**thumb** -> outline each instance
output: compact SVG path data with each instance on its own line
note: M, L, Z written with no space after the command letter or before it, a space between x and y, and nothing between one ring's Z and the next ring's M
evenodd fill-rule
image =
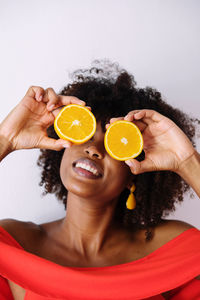
M139 174L146 172L148 172L155 171L156 169L154 164L153 161L148 158L146 158L146 159L140 162L135 159L130 159L125 161L125 162L130 168L132 173L136 175Z
M44 137L41 141L38 148L44 149L48 149L58 151L62 150L64 148L68 148L72 146L72 143L69 141L68 141L61 139L55 139L47 137Z

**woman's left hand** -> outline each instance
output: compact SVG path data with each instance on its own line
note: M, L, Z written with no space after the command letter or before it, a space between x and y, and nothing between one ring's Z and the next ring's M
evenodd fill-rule
M143 149L145 153L145 159L140 162L135 159L131 159L127 161L125 161L129 166L133 174L140 174L146 172L164 170L169 170L174 172L178 172L182 163L192 156L196 151L193 146L189 139L185 134L172 120L153 110L145 109L141 110L135 110L128 113L125 117L115 118L111 119L110 124L118 119L124 119L132 122L137 125L142 133L144 144Z

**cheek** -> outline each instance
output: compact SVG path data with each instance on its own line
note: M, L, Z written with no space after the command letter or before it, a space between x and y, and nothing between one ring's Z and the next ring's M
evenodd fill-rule
M125 189L126 188L132 174L129 167L122 162L114 162L112 165L112 167L109 172L108 177L110 177L110 180L107 181L109 181L111 186L114 190L114 187L118 192L119 193Z
M119 172L117 177L118 185L122 187L122 191L127 186L130 176L128 172L123 172L125 171L120 170L120 172Z
M119 197L119 196L122 192L127 186L127 181L128 183L127 177L122 174L115 172L116 173L111 176L110 176L109 180L106 180L106 182L103 188L104 192L104 195L108 198L114 198Z
M62 182L64 181L67 176L68 172L70 168L70 154L67 148L64 152L63 156L61 160L60 167L60 175Z
M120 183L128 182L127 181L131 175L131 172L129 166L127 166L124 162L118 161L115 160L113 164L113 174L116 174Z

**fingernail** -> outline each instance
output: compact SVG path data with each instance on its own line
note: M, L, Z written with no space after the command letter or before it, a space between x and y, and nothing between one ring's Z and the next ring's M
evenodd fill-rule
M125 161L125 162L130 168L132 166L132 162L129 160Z
M50 108L47 109L52 110L53 109L55 105L54 104L48 107Z
M66 148L70 148L70 145L68 144L63 144L63 147Z
M41 101L43 97L42 94L39 98L39 101Z

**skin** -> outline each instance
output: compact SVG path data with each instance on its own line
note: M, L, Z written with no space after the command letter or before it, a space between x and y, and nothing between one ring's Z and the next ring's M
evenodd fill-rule
M120 119L124 119L135 123L140 129L143 135L145 156L145 160L141 162L134 159L124 162L116 161L107 154L104 148L103 141L104 136L99 123L93 140L78 146L74 145L65 151L61 164L60 171L61 180L68 191L67 206L67 216L60 223L58 235L59 241L73 248L82 256L87 258L91 256L95 257L101 254L106 247L107 242L111 236L119 235L119 229L112 222L112 218L119 195L124 188L132 186L129 177L133 182L133 176L145 172L160 170L169 170L175 172L181 176L184 172L186 162L195 161L199 171L199 155L196 151L187 137L179 127L171 120L155 111L146 109L131 111L125 116L117 118L111 119L110 123ZM71 168L73 161L82 156L97 160L104 170L104 176L97 180L91 180L78 176ZM112 176L112 174L120 174L120 176ZM197 190L194 182L193 186L195 191ZM50 108L52 101L47 105ZM57 112L53 111L56 117ZM54 100L55 105L57 100ZM105 126L108 128L109 124Z
M67 253L69 253L69 261L67 258L67 265L72 261L76 251L78 255L78 260L73 262L80 264L80 257L84 259L83 266L98 263L98 257L104 257L98 264L102 265L107 257L109 264L124 263L126 252L132 244L135 248L131 247L131 253L127 256L127 261L138 259L138 256L144 256L161 246L167 241L189 227L181 224L181 227L168 224L169 230L158 232L158 238L146 253L139 253L138 249L145 249L144 244L137 244L137 240L130 239L130 235L111 221L119 195L126 186L130 188L131 182L137 174L159 170L169 170L177 173L189 184L200 198L199 180L200 174L200 156L194 148L187 137L172 121L155 111L146 109L138 111L132 111L127 115L117 119L124 119L134 122L141 130L144 141L145 161L139 162L134 159L125 163L116 161L106 154L103 144L103 133L98 123L94 139L82 145L77 146L61 139L56 140L48 137L45 130L53 123L55 118L62 106L72 103L85 105L84 101L72 96L57 96L52 88L44 89L40 87L30 87L22 101L15 107L0 125L1 147L0 160L14 150L38 148L58 151L65 147L70 147L65 149L60 168L60 178L68 191L67 208L67 218L52 222L46 228L51 236L45 247L43 239L44 251L44 257L57 263L61 263L63 258L65 264ZM71 169L72 162L82 156L98 161L104 171L104 176L97 181L93 181L79 176ZM20 237L25 239L24 246L28 243L28 249L33 244L32 253L38 253L38 246L35 242L35 236L30 242L30 231L28 231L29 241L23 229ZM62 246L62 251L57 254L58 248L53 247L56 243ZM16 296L20 294L21 288L16 290ZM110 119L111 124L116 119ZM17 236L16 226L16 222L14 227ZM20 297L24 297L24 290ZM70 253L65 250L72 249ZM135 252L137 257L132 257ZM119 261L122 255L123 261ZM64 251L64 259L62 255Z
M74 249L83 257L98 256L104 251L111 235L119 233L119 228L112 220L116 205L120 194L126 187L130 187L134 177L129 168L125 163L114 159L108 155L104 147L104 134L102 131L100 123L98 123L96 132L92 139L81 145L74 145L70 148L65 150L61 163L60 170L60 176L63 184L68 191L67 202L67 215L63 220L60 226L57 239L65 245L69 245ZM91 159L101 166L103 170L103 176L95 180L86 178L76 174L72 168L72 163L80 157L85 157Z
M0 133L1 137L6 139L8 146L6 151L11 152L15 150L22 149L38 148L43 149L50 149L58 151L67 146L60 167L60 174L62 182L68 191L67 218L57 223L57 231L58 239L64 245L68 245L75 249L82 255L89 256L89 253L98 255L106 244L109 235L114 236L119 235L119 229L112 222L112 218L118 197L123 189L130 186L130 181L138 174L151 171L168 170L175 172L185 179L192 187L199 197L200 193L198 180L200 171L200 157L185 134L172 120L153 110L146 109L129 111L128 115L109 120L111 123L118 119L125 119L135 123L140 129L142 133L144 142L145 160L139 162L135 159L124 162L117 161L110 157L106 152L103 145L103 139L104 135L99 124L93 140L78 146L61 139L56 140L48 137L46 131L49 126L52 125L57 115L62 107L71 103L86 105L84 101L72 96L65 96L57 95L52 88L44 89L40 87L30 87L22 101L15 107L0 125ZM89 157L99 162L104 170L104 176L97 180L89 180L79 176L72 171L71 165L73 161L81 156ZM120 173L120 177L115 175ZM2 153L2 158L5 154L6 153ZM191 170L195 172L187 172Z

